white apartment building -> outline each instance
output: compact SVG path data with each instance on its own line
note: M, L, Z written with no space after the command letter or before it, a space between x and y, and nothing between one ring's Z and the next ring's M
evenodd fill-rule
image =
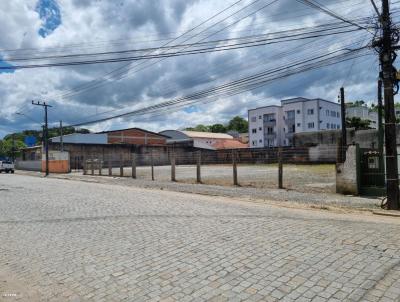
M336 103L321 99L308 99L299 97L297 98L282 100L280 106L274 105L248 110L249 130L249 144L250 148L274 147L281 146L289 146L293 145L293 137L295 133L310 132L341 129L341 124L340 105Z
M367 105L364 105L360 106L347 106L346 109L346 118L358 117L364 120L368 120L372 123L370 123L370 127L376 129L378 128L378 114L379 113L370 111Z

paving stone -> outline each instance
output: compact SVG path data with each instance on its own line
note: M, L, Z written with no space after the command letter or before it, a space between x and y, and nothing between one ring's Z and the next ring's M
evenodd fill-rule
M2 243L0 257L0 276L7 274L26 288L38 293L42 301L275 301L400 301L400 224L371 222L318 211L304 212L221 198L134 188L109 184L86 183L55 179L44 179L18 175L0 175L0 239ZM17 301L27 301L26 293L22 292Z

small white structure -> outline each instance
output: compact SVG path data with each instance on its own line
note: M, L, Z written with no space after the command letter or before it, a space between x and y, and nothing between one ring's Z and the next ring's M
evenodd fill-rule
M371 128L376 129L378 128L378 113L376 112L370 111L370 110L367 105L361 105L359 106L347 106L346 109L346 118L351 118L356 117L360 118L364 120L368 120L371 122L370 125Z
M274 105L248 110L249 128L249 144L251 148L288 146L293 145L293 137L295 133L310 132L341 129L341 124L340 105L336 103L321 99L308 99L299 97L297 98L282 100L280 106Z

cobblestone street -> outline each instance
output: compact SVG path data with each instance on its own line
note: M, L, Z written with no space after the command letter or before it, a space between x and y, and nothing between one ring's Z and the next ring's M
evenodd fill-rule
M364 214L337 214L324 211L286 209L221 197L215 197L87 182L1 174L0 182L0 301L371 301L400 301L400 222L398 218L371 216Z

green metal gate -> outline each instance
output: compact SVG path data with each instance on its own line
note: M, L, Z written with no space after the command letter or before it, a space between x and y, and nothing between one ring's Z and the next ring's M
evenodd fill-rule
M361 195L372 196L383 196L386 194L385 181L385 174L384 159L382 153L377 149L373 149L359 148L359 157L360 164L359 166L360 170L359 189Z

